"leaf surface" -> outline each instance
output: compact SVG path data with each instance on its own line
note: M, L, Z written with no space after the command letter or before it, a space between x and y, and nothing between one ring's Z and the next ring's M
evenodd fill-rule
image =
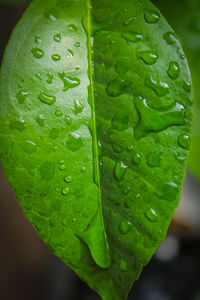
M175 34L158 11L148 0L138 1L72 0L36 0L30 6L16 28L7 49L1 71L0 88L0 140L1 158L4 171L27 218L32 222L41 238L46 242L50 249L106 300L126 299L129 289L164 238L172 215L178 203L185 173L190 128L191 94L185 86L190 79L187 63L180 54L181 48Z

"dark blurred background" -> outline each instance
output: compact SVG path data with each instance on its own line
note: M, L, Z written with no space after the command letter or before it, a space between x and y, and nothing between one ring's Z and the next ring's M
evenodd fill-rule
M78 279L76 275L57 258L53 256L37 235L31 224L27 221L17 203L13 192L7 182L1 170L0 175L0 239L1 243L0 250L0 300L75 300L79 299L86 300L96 300L100 298L83 283ZM188 172L184 188L180 206L176 212L168 233L167 237L158 250L147 267L145 267L140 278L135 284L129 296L128 300L132 299L137 300L200 300L200 197L200 185ZM12 6L8 4L0 4L0 62L12 30L26 7L24 6Z

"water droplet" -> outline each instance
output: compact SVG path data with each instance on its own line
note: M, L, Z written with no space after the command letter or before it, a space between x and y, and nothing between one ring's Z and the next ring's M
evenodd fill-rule
M145 212L145 214L146 218L150 221L153 222L157 221L158 217L158 216L153 208L151 208L151 209Z
M33 48L31 51L35 58L39 59L43 57L44 55L44 51L36 47L37 48Z
M72 182L72 176L65 176L64 179L65 182L70 183Z
M62 159L59 161L57 162L60 164L64 164L64 160Z
M121 220L120 227L119 228L121 233L123 234L127 234L130 230L132 227L133 226L131 222L123 220L122 222Z
M77 42L73 45L76 47L80 47L80 42Z
M117 78L109 82L106 88L106 91L108 95L112 97L116 97L122 95L124 92L126 86L125 81L123 78Z
M67 125L71 125L72 121L71 117L67 115L66 115L64 119L64 121L65 121Z
M52 56L52 60L57 61L59 61L61 58L61 56L57 54L53 54Z
M148 23L150 23L154 24L158 22L160 18L160 15L158 11L153 10L149 9L145 9L144 14L145 21Z
M135 146L132 145L128 146L127 150L130 151L131 151L135 148L133 147Z
M185 149L189 149L190 145L190 136L186 134L183 134L179 136L178 139L178 143L181 147Z
M124 24L127 26L131 24L135 19L136 21L136 17L134 16L135 17L131 17L125 20Z
M148 166L152 168L155 167L160 167L161 159L161 157L163 153L161 151L159 152L150 152L147 157L147 162Z
M48 78L47 78L46 82L49 84L51 84L53 80L53 74L51 73L47 73Z
M163 37L167 43L167 44L171 45L177 42L177 37L176 33L172 32L167 32L163 34Z
M73 51L69 49L67 49L67 57L71 57L71 59L74 55Z
M146 51L138 51L137 54L138 58L142 59L146 64L150 65L155 64L158 59L157 53L154 51L148 50L144 50Z
M111 123L113 128L119 131L122 131L128 128L129 126L129 117L128 115L124 115L124 113L118 112L113 116Z
M129 193L131 189L129 186L125 186L127 187L124 187L122 191L124 195L130 194Z
M35 119L38 124L42 127L44 127L44 125L45 117L43 115L39 114L36 118L37 119Z
M169 87L167 83L160 81L156 81L151 75L148 82L147 81L147 86L151 88L158 96L166 96L169 92Z
M51 95L49 95L45 93L42 92L38 97L40 101L43 101L41 102L45 103L49 105L53 105L51 104L55 103L56 99L56 97Z
M63 115L63 113L61 111L57 110L55 111L55 115L59 117Z
M53 41L60 42L61 42L61 35L62 34L58 33L56 34L55 34L53 38L55 40Z
M68 29L71 31L75 31L73 32L77 31L77 26L73 24L69 24L68 27Z
M127 167L121 160L120 162L116 162L115 166L115 170L114 171L115 177L118 181L122 181L125 175L127 168Z
M139 165L141 160L141 155L139 153L135 153L133 156L133 159L132 160L134 164Z
M40 42L41 44L41 38L39 36L35 36L35 43L39 44Z
M23 104L26 99L28 95L28 92L24 90L22 90L18 92L16 96L17 100L18 100L19 104Z
M66 166L64 164L60 164L59 166L59 170L63 170L62 171L66 169Z
M10 122L10 128L12 129L16 129L20 131L24 131L25 129L25 122L22 116L19 116L21 117L15 119Z
M22 146L23 150L28 153L32 153L36 151L36 144L33 142L28 140L26 141L22 144Z
M80 149L83 145L82 139L81 138L77 133L71 132L69 135L68 139L66 143L66 144L68 148L69 149L73 152L74 152Z
M128 271L128 267L127 263L123 260L120 260L120 262L119 267L121 271L126 272Z
M162 189L162 198L163 198L168 201L173 202L174 200L177 196L179 190L178 189L178 185L176 183L172 182L169 182L165 184Z
M170 78L175 79L177 79L180 73L180 68L178 62L174 61L171 61L169 65L169 68L167 72Z
M62 194L65 195L69 194L70 190L69 187L66 187L62 189Z
M86 167L84 166L82 166L80 171L82 172L80 173L85 173L86 169Z
M66 91L71 88L74 88L80 85L80 79L78 78L73 77L69 76L68 76L63 72L64 73L60 73L58 74L61 80L63 81L64 85L63 91Z
M73 111L75 115L79 115L78 114L82 113L82 112L84 108L84 107L81 103L81 102L77 100L75 101L74 102L74 107Z
M129 42L137 42L141 41L143 37L142 34L132 31L128 32L124 32L122 35L123 38Z
M140 192L139 194L138 192L135 196L136 199L139 199L141 196Z
M185 82L184 80L183 86L184 90L188 92L191 92L191 83L190 82L186 80Z
M80 65L76 65L78 66L75 66L75 70L79 70L80 69Z

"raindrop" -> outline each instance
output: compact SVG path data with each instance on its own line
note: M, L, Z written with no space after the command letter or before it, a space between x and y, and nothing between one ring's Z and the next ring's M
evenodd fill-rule
M150 23L154 24L158 22L160 18L160 16L159 12L158 12L154 10L149 9L145 9L144 14L145 21L148 23Z
M148 82L147 81L147 86L151 88L158 96L166 96L169 92L169 87L167 83L160 81L156 81L151 75Z
M56 99L56 97L51 95L49 95L45 93L42 92L38 97L40 101L43 101L41 102L45 103L49 105L53 105L51 104L55 103Z
M178 139L178 143L181 147L185 149L189 149L190 145L190 136L186 134L183 134L179 136Z
M53 74L51 73L47 73L48 78L47 78L46 82L49 84L51 84L53 80Z
M77 42L73 45L78 48L79 46L80 48L80 42Z
M186 80L185 82L184 80L183 86L184 90L188 92L191 92L191 83L190 82Z
M53 41L60 42L61 42L61 34L59 33L57 34L55 34L53 38L55 40Z
M70 183L72 182L72 176L65 176L64 179L65 182Z
M158 59L157 53L154 51L148 50L144 50L146 51L138 51L137 54L138 58L142 59L146 64L150 65L155 64Z
M131 222L123 220L124 221L121 221L119 229L122 234L127 234L130 230L132 227L133 226Z
M127 167L121 160L120 162L116 162L115 166L115 170L114 171L115 177L118 181L122 181L125 175L127 168Z
M146 217L149 221L153 222L157 221L158 217L158 216L153 208L151 208L151 209L146 211L145 214Z
M28 153L32 153L36 151L36 144L33 142L28 140L26 141L22 144L22 146L23 150Z
M81 138L77 133L71 132L69 135L68 139L66 143L66 144L68 148L69 149L73 152L74 152L80 149L83 145L82 139Z
M31 51L35 58L39 59L43 57L44 55L44 51L36 47L37 48L33 48Z
M64 121L65 121L67 125L71 125L72 121L71 117L68 115L66 115L64 119Z
M127 26L131 24L132 22L136 20L136 19L135 15L134 17L131 17L125 20L124 24Z
M28 92L24 90L22 90L18 92L16 96L17 100L18 100L19 104L23 104L26 99L28 95Z
M171 45L177 42L177 38L176 33L172 32L167 32L163 34L163 37L167 43L167 44Z
M66 166L64 164L60 164L59 166L59 170L63 170L62 171L66 169Z
M170 78L175 79L177 79L180 73L180 68L178 62L174 61L171 61L169 65L169 68L167 72Z
M128 31L130 32L124 32L122 35L122 36L126 41L131 42L137 42L141 41L143 37L142 34L132 31Z
M76 30L77 32L77 26L73 24L69 24L68 27L68 29L75 32Z
M10 128L12 129L16 129L20 131L24 131L25 129L25 122L22 116L18 117L20 118L16 118L16 119L11 121L10 124Z
M62 194L65 195L69 194L70 190L69 187L66 187L62 189Z
M41 114L40 114L35 118L37 119L35 119L38 124L42 127L44 127L44 125L45 117Z
M57 110L55 111L55 115L59 117L63 115L63 113L61 111Z
M125 186L127 187L124 187L122 191L124 195L130 194L129 193L131 189L129 186Z
M84 107L81 103L81 102L77 100L75 101L74 102L74 107L73 111L75 115L79 115L78 114L82 113L82 112L84 108Z
M69 49L67 49L67 57L73 57L74 55L73 51Z
M61 56L57 54L53 54L52 56L52 60L57 61L59 61L61 58Z
M139 153L135 153L133 156L133 159L132 160L134 164L139 165L141 161L141 155Z
M63 91L66 91L71 88L74 88L80 85L80 79L78 78L73 77L69 76L68 76L63 72L64 73L60 73L58 74L61 80L63 81L64 85Z

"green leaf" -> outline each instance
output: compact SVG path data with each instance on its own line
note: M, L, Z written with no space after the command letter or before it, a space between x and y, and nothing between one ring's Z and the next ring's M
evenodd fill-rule
M200 66L200 11L200 2L197 0L181 0L175 1L171 0L169 1L153 0L163 12L175 29L179 35L182 41L189 63L192 75L193 82L193 86L195 102L195 108L194 123L192 131L192 135L190 152L189 161L189 166L191 170L198 180L200 180L200 172L199 168L200 158L200 88L199 84Z
M40 236L47 244L51 250L67 264L105 300L113 300L126 299L130 288L165 236L170 220L178 203L185 174L192 106L190 91L185 86L191 81L186 60L180 55L181 47L174 33L157 9L147 0L142 1L74 0L37 0L32 3L15 30L7 49L1 71L0 108L0 140L1 158L4 171L27 218L32 222Z

